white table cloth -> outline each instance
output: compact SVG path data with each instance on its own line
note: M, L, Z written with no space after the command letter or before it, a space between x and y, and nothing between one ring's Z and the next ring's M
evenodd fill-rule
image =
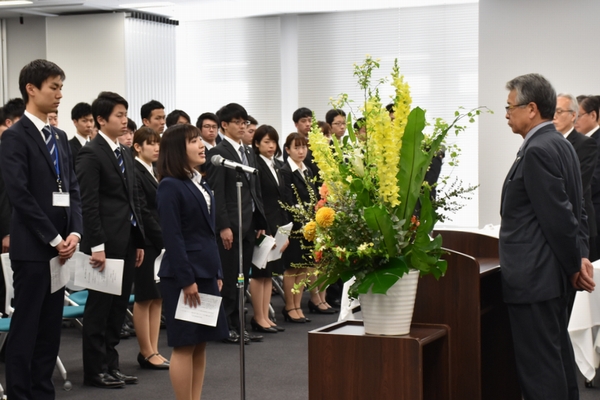
M589 381L593 380L596 374L596 370L600 365L600 259L594 263L594 278L597 285L593 293L583 292L577 292L568 329L574 350L576 362L581 372L585 377Z

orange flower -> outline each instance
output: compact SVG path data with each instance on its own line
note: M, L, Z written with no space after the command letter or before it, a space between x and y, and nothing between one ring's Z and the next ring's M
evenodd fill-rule
M321 187L319 189L319 193L322 199L326 200L327 196L329 195L329 191L327 186L324 182Z
M321 261L322 257L322 251L316 251L314 255L315 255L315 262L317 262L317 263Z
M305 239L312 242L314 240L316 233L317 225L314 221L310 221L310 222L306 224L304 228L303 233Z
M326 200L324 199L320 199L315 206L315 211L316 211L325 206L326 202Z
M316 222L320 227L325 228L332 226L335 218L335 212L332 208L328 207L321 207L316 213L315 218Z

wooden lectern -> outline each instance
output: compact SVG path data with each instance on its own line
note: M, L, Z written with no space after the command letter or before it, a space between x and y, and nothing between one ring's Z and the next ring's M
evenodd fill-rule
M451 391L453 399L486 400L518 400L522 398L517 378L510 327L507 311L502 299L498 247L498 239L477 233L457 231L437 231L432 235L443 234L443 247L450 250L444 257L448 262L448 269L446 275L438 280L430 276L423 277L419 281L413 319L413 323L445 324L449 326L452 333L450 339L451 369Z

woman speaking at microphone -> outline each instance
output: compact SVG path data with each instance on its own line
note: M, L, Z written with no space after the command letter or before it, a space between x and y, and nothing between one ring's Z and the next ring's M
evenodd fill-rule
M174 125L163 134L158 162L158 170L160 181L157 191L157 204L163 236L165 252L158 275L161 279L160 287L163 298L163 305L166 318L168 345L173 347L170 366L170 378L177 400L196 400L200 398L206 366L206 342L225 339L228 333L223 306L220 307L217 323L215 327L175 319L175 313L182 289L185 303L193 307L201 306L200 293L204 293L219 296L222 285L222 272L215 231L215 205L211 190L196 169L206 162L204 145L200 137L199 129L191 125Z

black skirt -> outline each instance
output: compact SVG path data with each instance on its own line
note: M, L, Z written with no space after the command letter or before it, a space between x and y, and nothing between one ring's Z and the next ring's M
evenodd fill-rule
M221 305L216 326L213 327L175 319L175 312L182 288L177 284L175 279L171 278L161 278L160 287L163 299L163 309L166 320L168 346L175 347L195 345L205 342L222 340L228 336L228 327L222 302ZM220 296L216 278L210 279L206 279L196 278L196 282L199 292Z
M161 295L158 285L155 280L154 265L156 258L160 255L160 251L154 246L145 246L144 251L144 258L140 267L135 268L134 285L135 301L140 302L149 300L160 299Z

